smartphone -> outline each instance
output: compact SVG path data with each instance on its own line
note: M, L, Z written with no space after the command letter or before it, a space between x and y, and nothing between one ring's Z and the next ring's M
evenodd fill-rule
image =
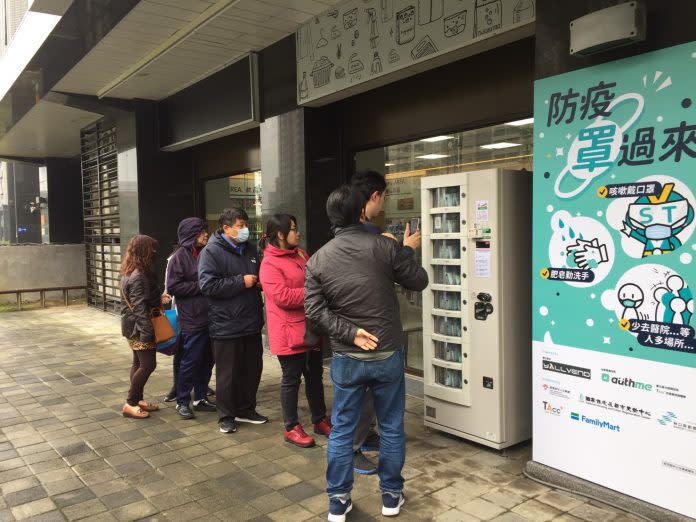
M416 232L416 231L420 229L420 218L416 217L418 218L414 218L410 219L410 233L412 234Z

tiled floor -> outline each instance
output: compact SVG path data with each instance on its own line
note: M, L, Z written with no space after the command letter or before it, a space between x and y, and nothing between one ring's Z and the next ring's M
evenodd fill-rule
M217 428L215 414L200 413L194 421L178 420L170 403L147 420L124 419L120 414L128 385L131 352L120 335L118 319L82 306L0 314L0 491L0 520L204 520L326 520L327 500L324 493L325 439L320 439L318 448L301 449L282 443L278 400L280 372L276 359L266 357L258 409L273 420L261 426L242 425L236 434L224 435ZM596 502L544 487L520 475L531 450L528 444L500 453L425 429L422 424L422 401L408 398L406 424L408 439L405 492L408 500L399 520L499 521L546 520L626 521L638 519ZM357 476L353 496L355 507L348 521L372 520L380 517L381 504L376 477ZM158 368L145 389L149 399L160 399L170 386L171 359L161 355ZM301 400L301 418L309 419L305 401Z

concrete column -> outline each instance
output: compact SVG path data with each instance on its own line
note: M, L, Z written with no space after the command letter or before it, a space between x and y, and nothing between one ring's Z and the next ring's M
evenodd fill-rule
M297 217L297 224L302 236L301 244L305 247L307 226L306 212L305 167L305 144L304 109L297 109L290 112L266 119L260 126L261 161L262 183L262 211L264 219L275 213L288 213Z

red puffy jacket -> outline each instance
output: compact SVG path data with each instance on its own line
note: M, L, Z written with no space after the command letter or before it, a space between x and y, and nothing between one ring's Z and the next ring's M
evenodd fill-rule
M304 345L305 326L304 301L305 266L309 256L299 248L290 250L278 248L269 243L265 249L259 275L265 297L268 335L271 352L276 355L290 355L307 351L311 348Z

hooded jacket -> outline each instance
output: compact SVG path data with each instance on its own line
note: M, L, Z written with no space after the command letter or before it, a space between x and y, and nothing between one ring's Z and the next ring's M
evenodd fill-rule
M202 293L208 298L209 312L209 326L210 334L213 339L232 339L260 333L264 323L261 293L259 287L245 288L244 275L258 275L259 261L256 245L252 242L246 242L235 249L222 235L219 230L214 233L205 249L201 252L199 260L199 282Z
M311 257L306 267L305 298L305 313L311 329L329 333L331 349L335 352L361 352L353 343L358 328L362 328L378 338L377 350L390 351L403 347L403 332L394 282L409 290L422 291L428 286L428 275L417 261L414 250L398 243L392 239L366 231L362 225L352 225L345 228L337 229L336 236Z
M195 245L196 238L206 227L206 223L202 218L193 217L182 220L178 228L178 241L179 247L171 257L168 265L166 287L170 295L174 296L176 303L180 331L191 332L208 328L208 305L206 297L201 292L198 279L198 260L201 252Z
M305 328L304 299L305 266L309 257L301 248L283 249L276 247L269 243L264 250L264 255L260 270L260 279L265 297L269 342L271 352L276 355L290 355L300 353L311 349L304 344Z

